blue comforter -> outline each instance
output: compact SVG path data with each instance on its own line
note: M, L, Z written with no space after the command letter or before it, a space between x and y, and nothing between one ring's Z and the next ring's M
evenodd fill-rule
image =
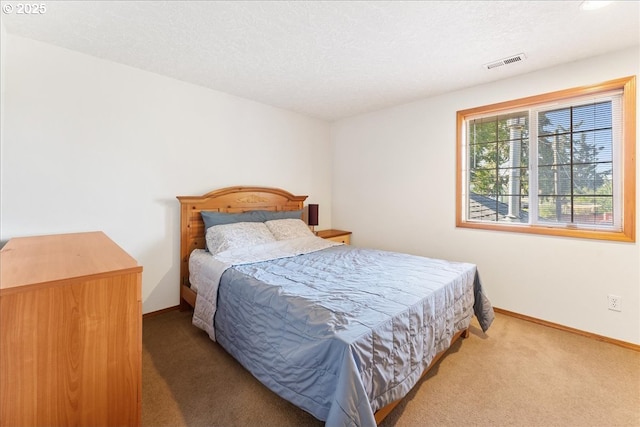
M474 311L483 329L487 330L493 319L493 309L483 293L475 265L438 260L404 254L344 246L333 246L313 253L232 267L223 274L218 291L218 307L215 316L216 340L268 388L332 426L375 426L374 411L402 397L413 387L436 354L448 347L453 334L468 327Z

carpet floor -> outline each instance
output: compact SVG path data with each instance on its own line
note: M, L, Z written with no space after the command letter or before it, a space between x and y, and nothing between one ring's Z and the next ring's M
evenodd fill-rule
M405 398L380 426L563 426L619 426L640 427L640 352L498 314L487 334L482 333L477 324L472 322L470 337L454 344L448 353ZM288 427L319 426L324 424L268 390L207 335L191 324L191 312L171 311L145 318L143 322L143 406L142 423L144 427L219 426L227 427L260 426Z

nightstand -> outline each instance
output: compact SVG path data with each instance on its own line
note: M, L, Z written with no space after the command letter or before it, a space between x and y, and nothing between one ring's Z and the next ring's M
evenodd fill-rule
M322 230L317 232L317 236L326 239L341 243L348 245L350 244L350 236L353 232L348 231L332 229Z

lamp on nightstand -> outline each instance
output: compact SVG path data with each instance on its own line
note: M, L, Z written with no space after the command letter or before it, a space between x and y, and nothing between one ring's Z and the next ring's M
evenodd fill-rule
M315 231L314 227L318 225L319 209L319 205L317 204L309 204L308 207L308 224L311 228L315 235Z

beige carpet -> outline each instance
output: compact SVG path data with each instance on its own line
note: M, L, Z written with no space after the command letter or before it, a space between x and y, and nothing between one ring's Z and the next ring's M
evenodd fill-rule
M450 351L387 418L382 426L577 426L640 426L640 353L610 344L498 314L493 325L485 336L475 323L470 337L454 345ZM173 311L144 319L143 326L143 426L279 426L323 426L321 422L266 389L218 345L190 323L190 313Z

